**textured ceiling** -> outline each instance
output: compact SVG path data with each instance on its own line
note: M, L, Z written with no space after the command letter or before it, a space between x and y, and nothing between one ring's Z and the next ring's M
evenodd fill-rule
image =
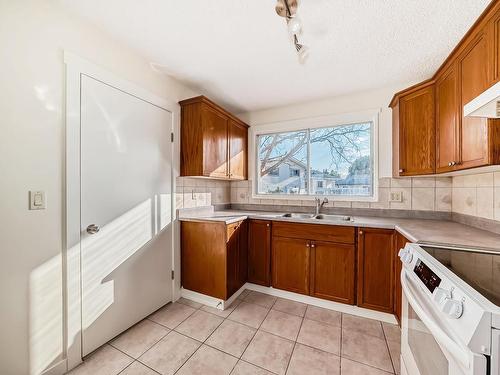
M298 13L304 24L303 42L310 47L310 57L304 65L299 64L294 48L289 39L284 20L275 14L275 0L59 0L64 6L88 19L134 49L149 60L167 67L170 74L238 112L255 110L389 86L393 84L423 80L432 75L488 4L490 0L305 0L300 2Z

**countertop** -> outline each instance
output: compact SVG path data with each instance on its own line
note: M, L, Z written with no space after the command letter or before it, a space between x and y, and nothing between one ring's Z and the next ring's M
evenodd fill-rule
M415 243L451 247L480 249L490 251L500 252L500 235L495 233L479 229L452 221L419 219L405 219L395 218L351 216L352 221L330 221L324 220L280 217L284 212L243 211L231 210L214 211L212 206L199 209L187 209L179 210L179 221L187 221L204 222L208 221L221 222L228 224L247 219L257 219L303 223L312 223L322 225L329 225L363 227L367 227L387 229L395 229L409 240Z

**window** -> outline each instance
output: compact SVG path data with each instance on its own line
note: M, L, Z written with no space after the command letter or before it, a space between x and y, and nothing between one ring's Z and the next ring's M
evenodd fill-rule
M335 196L368 197L373 196L373 186L374 174L372 145L373 141L373 122L359 123L270 134L257 135L257 193L263 195L328 195Z

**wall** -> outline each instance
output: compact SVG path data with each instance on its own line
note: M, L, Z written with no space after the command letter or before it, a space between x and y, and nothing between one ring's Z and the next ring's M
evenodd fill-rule
M54 1L0 1L0 80L2 88L0 95L1 130L0 145L1 154L0 161L0 294L1 298L0 373L11 375L37 373L61 359L63 346L62 265L61 257L63 228L64 164L64 77L63 50L67 49L162 97L175 101L195 95L177 82L153 72L146 61L93 26L63 11ZM42 211L28 211L28 190L45 190L47 198L47 209Z
M500 172L485 173L453 177L452 188L452 211L455 213L468 215L486 219L495 220L500 222Z
M185 208L201 207L205 206L227 204L231 203L231 187L230 182L226 181L197 178L177 177L176 182L176 209Z

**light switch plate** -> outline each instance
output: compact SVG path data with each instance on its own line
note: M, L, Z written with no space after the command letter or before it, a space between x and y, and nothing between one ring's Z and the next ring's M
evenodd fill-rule
M29 194L29 209L32 210L41 210L46 208L46 202L45 195L44 191L30 191Z
M403 192L401 191L393 191L389 193L391 194L390 195L389 200L391 202L402 202L403 200Z

